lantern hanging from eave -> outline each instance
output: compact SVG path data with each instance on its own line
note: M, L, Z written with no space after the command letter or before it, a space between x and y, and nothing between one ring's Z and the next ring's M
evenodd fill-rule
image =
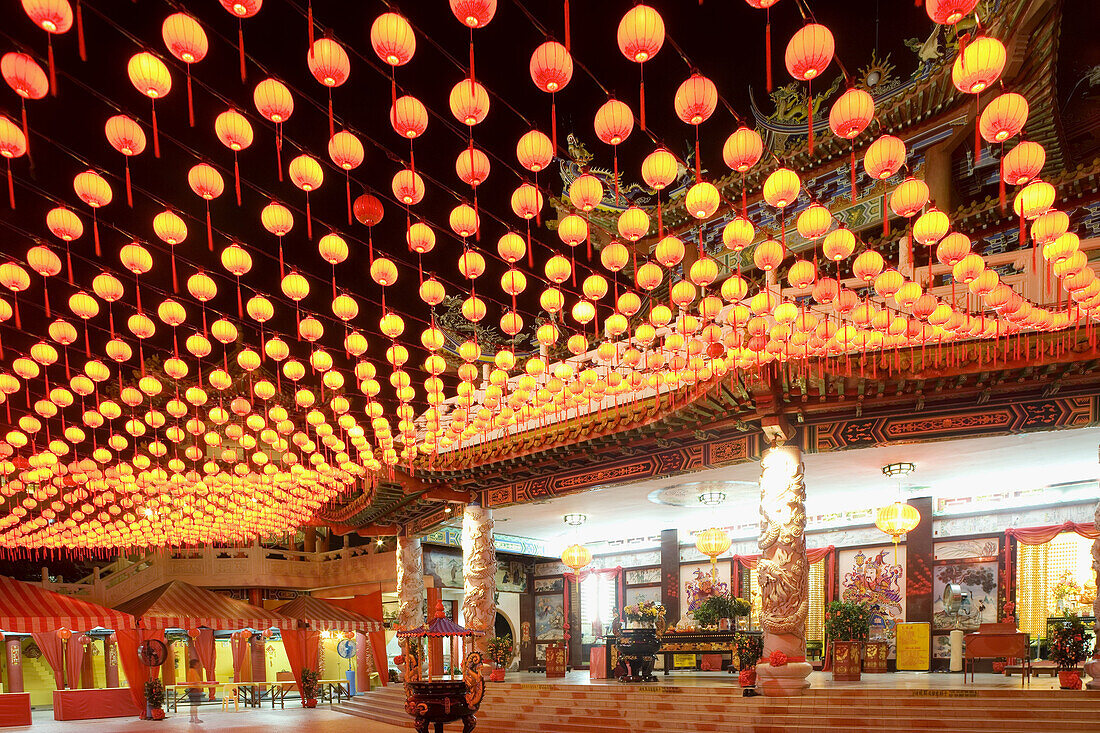
M711 80L695 72L678 87L674 100L674 107L678 117L684 122L692 125L695 129L695 170L697 184L701 176L701 166L699 150L699 125L711 117L717 106L718 96L716 87Z
M189 122L191 128L195 125L190 65L202 60L208 52L208 38L198 21L184 13L174 13L166 18L162 25L162 37L167 48L174 57L185 63Z
M238 158L238 152L247 148L252 144L254 137L254 131L246 117L234 109L230 109L220 114L215 121L215 132L220 142L234 153L234 168L235 190L237 206L241 206L241 189Z
M29 150L29 130L25 103L27 99L42 99L49 90L49 83L45 72L31 56L18 52L9 52L0 57L0 71L6 82L20 98L22 127L24 135L28 140L27 144Z
M710 558L712 580L717 580L717 558L729 549L731 545L731 540L727 532L716 527L699 533L696 537L696 549L702 554Z
M124 115L115 115L108 119L105 125L105 134L110 145L124 156L125 168L125 180L128 206L132 208L133 204L130 173L128 161L129 157L140 154L146 147L146 137L140 126L132 119Z
M262 5L263 0L219 0L221 6L238 20L238 42L240 73L242 83L246 81L246 59L243 35L243 19L252 17L258 13Z
M200 163L192 167L188 174L188 183L194 193L205 201L206 207L206 227L208 239L208 250L213 252L212 226L209 202L222 194L224 190L224 181L220 173L213 167L205 163Z
M100 245L96 213L97 209L110 203L113 197L111 188L107 181L92 170L88 170L78 174L74 178L74 190L78 197L93 209L93 235L96 258L102 257Z
M598 109L594 119L594 130L601 141L613 147L613 177L615 189L616 204L620 203L620 187L617 157L618 146L629 136L633 129L634 117L629 107L624 103L615 99L610 99Z
M27 140L21 128L15 123L6 117L0 115L0 157L7 159L7 183L9 195L9 204L11 208L15 209L14 184L11 166L11 160L24 155L27 150Z
M807 82L808 140L808 152L812 157L814 148L814 126L812 80L820 76L832 60L835 46L832 34L824 25L809 23L797 31L788 43L785 55L785 62L788 72L796 79Z
M592 562L592 552L582 545L578 544L572 544L563 551L561 557L562 563L577 573Z
M556 94L567 86L573 75L573 62L569 51L562 45L554 41L546 41L535 49L530 60L529 70L533 83L541 90L551 95L551 132L552 154L557 154Z
M289 176L294 185L304 191L306 195L307 238L312 240L312 231L309 193L319 188L323 181L323 169L317 160L306 154L302 154L293 159L289 165Z
M873 119L875 111L874 101L870 94L860 88L850 87L833 104L829 117L830 128L837 136L851 141L850 182L852 203L856 203L857 195L855 152L854 139L864 131Z
M961 45L952 66L952 82L958 90L975 96L975 131L974 135L975 157L975 166L980 160L981 154L980 113L980 94L999 79L1007 60L1007 53L1005 47L998 39L987 36L978 36L965 45Z
M328 94L328 112L329 134L330 138L335 134L332 95L332 89L343 84L347 81L350 71L350 60L347 53L339 43L328 37L323 37L313 42L307 55L307 65L315 79L327 88Z
M361 165L365 157L365 149L359 138L352 133L345 130L337 133L330 138L328 145L328 153L330 158L337 166L345 171L346 181L346 197L347 221L349 225L353 222L353 212L350 191L350 171Z
M625 13L619 24L617 31L617 40L620 51L629 60L639 64L640 82L639 101L641 131L646 131L645 112L644 63L654 57L662 48L665 38L665 27L662 16L653 8L644 4L637 4Z
M56 75L54 57L52 45L52 35L66 33L73 25L73 12L68 0L22 0L22 6L28 16L36 25L47 33L47 54L49 74L49 85L51 93L56 97ZM85 57L82 28L78 28L79 43L81 59Z
M266 79L258 84L254 90L253 97L255 105L260 114L275 125L275 138L277 157L277 173L279 182L283 180L281 161L282 135L282 124L289 119L294 109L294 101L289 89L282 83L274 79Z
M168 68L161 59L146 51L132 55L127 66L127 72L130 76L130 83L144 95L149 97L153 111L153 157L161 157L161 140L156 127L156 100L161 99L172 90L172 74L168 74Z
M989 143L1001 145L999 185L999 202L1002 213L1006 207L1005 179L1004 174L1004 143L1021 132L1028 118L1029 108L1026 98L1018 94L1009 92L1000 95L992 100L982 112L977 123L982 137Z

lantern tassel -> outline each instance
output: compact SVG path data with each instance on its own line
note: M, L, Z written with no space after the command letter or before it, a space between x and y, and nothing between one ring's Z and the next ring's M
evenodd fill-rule
M346 171L346 191L347 213L347 219L349 226L352 225L353 221L352 206L350 194L350 173Z
M174 245L171 249L171 267L172 275L173 291L175 294L179 294L176 260L174 252Z
M889 236L889 219L887 205L886 195L884 191L882 198L883 218L883 236Z
M308 191L306 197L307 228L307 239L311 241L312 239L312 229L311 214L309 198Z
M17 330L21 330L21 321L19 308L18 303L18 298L17 293L13 292L13 307L15 326Z
M73 285L74 283L72 268L71 249L68 242L66 242L66 266L69 285Z
M52 317L48 293L48 287L44 279L44 286L43 290L44 304L45 314L48 319Z
M639 96L640 102L640 125L642 132L646 131L645 101L644 80L644 64L639 64L640 74L641 79Z
M239 18L238 23L238 44L239 52L240 74L242 83L246 82L246 66L243 33L243 27L242 22Z
M239 208L242 202L241 193L241 185L240 181L238 157L236 152L234 152L234 171L235 185L236 201Z
M813 108L812 81L808 80L807 83L808 96L807 100L808 116L808 152L811 157L814 151L814 131Z
M564 0L564 44L568 52L571 52L571 33L570 10L570 5L569 0ZM642 128L644 131L644 123Z
M613 170L615 190L615 198L617 206L620 202L620 195L619 176L617 156L617 146L616 146L613 153Z
M28 156L30 155L29 129L26 110L25 100L21 97L21 115L23 132L26 142L26 149Z
M857 178L856 169L856 163L854 143L854 138L851 147L850 170L851 201L854 205L857 200L857 186L856 182Z
M207 202L206 213L206 226L208 241L208 251L213 252L212 229L211 218L209 206L209 202Z
M312 2L307 2L307 15L308 31L309 53L312 58L315 37L314 36L314 23L312 6Z
M530 224L530 220L527 220L527 248L528 266L530 269L534 269L533 256L533 249L531 241Z
M279 258L280 278L285 277L285 271L283 253L282 240L280 237L278 246L279 252Z
M154 146L154 157L159 158L160 156L159 139L158 126L155 108L155 100L152 103L152 126Z
M281 149L282 145L281 128L281 123L276 123L276 142L277 164L277 170L279 183L283 181L283 178L281 162Z
M238 277L237 282L236 296L237 294L238 318L243 320L243 310L242 295L241 291L239 278Z
M769 93L773 91L773 80L771 62L772 53L770 13L770 7L767 11L765 31L765 51L766 73L766 86Z
M125 179L128 208L133 208L133 203L131 181L130 171L128 163L128 157L124 157Z
M49 77L49 83L51 96L57 97L57 85L55 63L51 35L47 34L47 53Z
M1006 212L1006 186L1004 178L1004 160L1003 145L1002 143L1001 150L999 185L999 206L1002 213Z
M77 0L75 10L75 18L77 31L78 45L78 50L81 61L87 61L85 37L82 16L82 6L80 0Z
M190 128L195 126L195 122L193 106L193 101L192 84L190 70L190 64L186 64L186 81L188 107L189 123Z
M328 114L329 134L330 140L334 135L334 120L332 96L331 88L329 88L328 101Z
M96 210L93 207L93 229L94 249L96 257L99 258L102 256L101 251Z
M552 142L553 152L556 157L558 150L558 142L556 116L556 95L552 93L551 116Z
M11 209L15 209L14 187L13 176L11 166L11 160L8 159L6 172L8 192L9 194L9 204Z

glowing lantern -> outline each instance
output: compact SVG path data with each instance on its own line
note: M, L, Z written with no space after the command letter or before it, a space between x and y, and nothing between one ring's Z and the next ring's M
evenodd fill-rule
M1035 219L1048 211L1052 206L1056 196L1055 188L1050 184L1040 180L1033 180L1017 193L1013 205L1015 213L1023 219Z
M73 14L71 6L67 0L22 0L23 9L35 25L47 32L47 38L48 64L51 90L56 94L56 78L52 40L52 35L65 33L71 28L73 21ZM84 59L82 29L78 28L78 34L80 38L81 58Z
M69 209L62 207L57 207L47 212L46 223L52 234L66 243L66 251L69 261L67 266L70 284L73 280L72 276L71 259L69 252L68 243L81 237L84 231L82 222L78 216Z
M947 235L940 240L936 250L936 258L941 264L952 267L970 253L971 247L971 241L966 235L956 232Z
M511 206L514 213L521 218L528 220L535 217L541 210L543 205L543 197L540 191L530 184L524 183L515 189L511 197Z
M797 260L789 267L787 276L788 281L793 288L804 289L810 287L816 279L816 269L812 262L805 260Z
M783 245L779 242L775 240L766 240L757 246L753 254L753 260L757 267L767 272L777 268L781 263L785 256L785 251Z
M936 23L943 25L954 25L971 12L976 6L979 0L926 0L925 7L928 16Z
M585 174L575 179L570 185L568 191L571 203L579 210L589 212L601 203L603 196L603 187L599 179L590 174Z
M296 157L289 164L288 172L292 182L306 193L307 238L312 239L311 215L309 193L319 188L323 181L323 170L318 161L309 155L304 154Z
M409 227L406 233L406 240L410 250L422 255L427 253L434 249L436 242L436 237L434 232L429 225L422 222L413 222Z
M734 252L740 252L751 243L755 236L755 230L751 222L746 218L742 216L738 216L733 219L723 228L722 237L724 246Z
M171 88L172 83L170 73L167 67L160 59L148 52L139 52L129 59L127 70L131 82L138 91L150 98L152 107L152 125L154 145L154 156L160 158L159 139L155 103L158 98L162 98L167 95Z
M899 501L878 510L875 522L876 527L886 534L890 535L896 547L901 537L914 529L919 525L921 517L919 511L911 505Z
M554 149L550 140L541 132L537 130L530 130L521 137L517 144L516 151L517 160L525 169L537 173L548 166L554 156ZM488 159L485 158L486 176L488 167ZM465 153L460 154L460 161ZM484 180L483 176L479 181Z
M561 559L564 565L571 568L575 574L592 562L592 554L587 548L579 544L573 544L568 547L562 552Z
M610 99L598 109L594 119L594 130L601 141L612 146L614 153L614 166L613 173L615 182L616 202L619 202L619 193L617 155L617 146L623 142L633 130L634 120L632 112L626 104L616 99Z
M247 118L236 110L230 109L218 115L215 121L215 132L220 142L232 151L234 156L234 173L236 200L239 207L241 204L241 190L238 157L238 152L247 148L252 144L254 137L254 132Z
M258 83L254 90L253 95L254 103L259 113L275 125L275 139L277 158L277 173L279 182L283 180L281 159L282 139L282 124L288 120L294 111L294 101L289 89L282 83L274 79L267 79Z
M75 175L73 186L78 197L93 209L93 235L95 246L95 257L101 257L97 220L96 213L97 209L110 203L113 197L112 191L108 182L91 169Z
M919 212L927 202L929 197L929 188L922 180L910 177L904 181L892 192L890 200L890 206L894 213L905 218L911 218Z
M648 233L650 226L650 219L642 208L632 206L621 213L617 221L617 228L620 235L629 241L636 242Z
M220 196L224 190L224 181L220 173L209 164L201 163L192 167L188 174L188 183L194 193L206 201L206 224L208 239L208 250L213 252L212 228L209 204L211 200Z
M801 187L800 180L795 172L786 168L779 168L768 176L764 184L763 193L764 198L772 207L784 208L797 200Z
M475 210L471 207L465 204L461 204L453 208L449 216L449 224L452 230L462 238L466 238L474 235L478 232L479 226L479 217Z
M982 112L979 121L979 127L983 138L989 143L1002 143L1020 132L1027 120L1029 108L1027 101L1022 95L1010 92L1002 94L991 101Z
M452 114L459 122L471 127L478 124L484 120L489 110L490 100L487 92L481 84L472 79L468 78L457 83L452 89L449 96L449 103Z
M372 47L379 58L392 67L403 65L410 61L415 52L416 42L414 31L408 21L402 16L396 13L390 12L379 15L372 24L370 34Z
M535 49L531 57L529 68L533 83L541 90L550 94L552 100L551 111L552 149L556 154L557 148L556 101L556 93L566 87L570 81L573 73L573 62L569 51L562 45L554 41L546 41Z
M822 247L822 252L826 258L835 262L839 262L851 255L854 250L855 244L855 236L849 229L841 227L828 234L825 238Z
M864 159L864 169L871 178L878 180L884 180L895 174L904 165L906 157L906 148L903 140L891 135L883 135L876 139L867 149Z
M727 551L731 545L731 540L727 532L713 527L696 535L696 549L702 554L710 558L712 580L717 580L717 558Z
M720 196L716 187L708 182L703 181L695 184L688 191L685 197L685 207L692 216L700 220L708 218L717 211L720 201Z
M11 160L25 154L27 149L27 139L20 127L7 118L0 115L0 157L7 158L7 180L10 208L15 209L14 188L11 166Z
M328 91L328 107L329 137L335 134L332 99L332 88L340 86L346 82L350 72L350 61L347 53L340 44L330 38L319 38L313 42L307 56L307 64L310 71L316 80L326 87Z
M875 279L882 271L885 265L883 258L879 253L873 250L866 250L857 256L852 266L853 275L858 279L868 283Z
M796 224L799 234L809 240L815 240L827 234L833 223L832 214L822 205L814 203L799 214Z
M639 97L640 107L640 124L642 131L646 129L645 116L644 63L655 56L660 51L665 39L665 27L661 15L653 8L644 4L638 4L625 13L620 21L617 31L617 43L622 54L629 60L639 64L641 81Z
M665 237L660 240L654 250L654 256L657 261L665 267L670 269L674 267L682 261L685 253L685 247L683 243L679 238L670 235Z
M243 19L252 17L258 13L262 5L263 0L219 0L221 6L238 20L238 39L239 61L241 81L246 82L246 58L243 35Z
M23 135L29 139L29 131L25 103L26 99L42 99L49 90L49 83L46 74L32 57L26 54L18 52L9 52L0 57L0 73L6 82L20 98Z
M852 202L856 201L857 195L854 139L864 131L873 119L875 111L873 98L864 90L853 87L846 90L834 103L830 111L829 120L831 130L838 136L852 141L851 154L850 182Z
M392 191L399 201L407 205L415 205L423 199L425 192L424 182L420 175L410 169L403 169L394 175L391 184Z
M970 41L957 55L952 67L952 80L957 89L963 93L978 94L996 81L1001 76L1007 57L1005 47L999 40L986 36L978 36Z
M808 87L807 100L808 109L809 155L813 155L814 141L814 134L812 80L818 77L832 61L835 46L832 34L824 25L811 23L804 26L796 32L789 42L785 54L785 62L788 72L796 79L807 82Z
M512 232L508 232L500 237L497 247L499 255L507 262L513 264L523 258L526 251L526 245L522 237Z
M1006 183L1014 185L1024 185L1039 175L1045 163L1045 150L1041 144L1028 141L1022 141L1004 155L1001 162L1002 168L1002 180Z
M176 58L185 63L189 121L190 127L194 126L194 115L190 65L200 61L206 56L208 49L208 39L200 24L192 17L184 13L174 13L166 18L162 25L162 37L169 52Z
M398 134L411 140L422 134L426 129L428 122L427 110L419 100L409 95L405 95L397 99L390 108L390 124Z

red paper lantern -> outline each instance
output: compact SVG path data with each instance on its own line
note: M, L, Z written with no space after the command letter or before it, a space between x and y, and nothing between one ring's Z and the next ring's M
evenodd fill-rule
M468 185L475 188L486 180L491 170L490 162L486 154L479 149L468 147L461 151L456 159L455 167L456 173L461 180Z
M644 4L637 4L625 13L619 24L617 31L617 43L622 54L629 60L639 63L640 67L659 52L665 40L665 27L661 15L653 8ZM644 70L640 86L640 123L642 131L646 129L645 114Z
M986 36L978 36L970 41L957 55L952 68L952 80L957 89L964 93L977 94L986 89L1000 77L1007 59L1006 49L998 39Z
M116 115L109 118L105 126L105 134L110 145L124 156L125 166L125 178L127 194L127 203L131 208L133 205L128 157L140 154L146 147L146 137L140 126L132 119L124 115Z
M1027 120L1029 109L1027 101L1023 96L1012 92L1008 92L1000 95L992 100L983 111L979 120L979 127L983 138L989 143L1001 143L1013 137L1021 131Z
M388 12L377 17L371 26L370 37L372 47L379 58L386 63L393 67L404 65L410 61L415 52L416 45L415 34L409 22L402 16L396 13Z
M1005 182L1012 185L1022 185L1037 177L1041 173L1046 157L1045 150L1041 144L1029 141L1022 141L1006 153L1002 159L1002 177Z
M472 29L477 29L485 26L491 21L495 14L497 6L497 0L450 0L451 11L460 22Z
M820 75L831 62L834 52L834 40L831 32L823 25L811 23L804 26L796 32L789 42L785 54L785 63L788 71L794 78L808 83L807 105L808 109L808 151L812 156L814 147L814 124L812 80Z
M160 59L148 52L140 52L131 57L127 66L128 75L134 87L141 93L150 98L152 107L152 124L154 144L154 156L159 158L159 139L155 103L157 99L162 98L168 94L171 88L172 82L170 73L167 67Z
M517 144L516 151L517 160L524 168L536 173L547 167L553 159L554 150L551 140L544 134L537 130L531 130L523 134Z
M389 117L392 128L401 136L410 139L414 139L424 133L428 124L428 114L424 105L416 97L406 95L396 99L390 109Z
M901 139L891 135L882 135L871 144L865 153L864 162L864 169L871 178L879 180L884 180L895 174L904 165L906 157L906 148L904 143Z
M190 64L200 62L208 52L208 39L200 24L192 17L184 13L174 13L166 18L162 25L162 37L167 48L174 57L185 63L189 119L190 126L194 127L194 116Z
M925 6L927 14L934 22L944 25L954 25L971 12L976 6L979 0L925 0Z
M471 127L478 124L484 120L489 110L490 100L487 92L483 86L471 78L467 78L456 84L452 89L449 96L449 103L452 114L458 121Z

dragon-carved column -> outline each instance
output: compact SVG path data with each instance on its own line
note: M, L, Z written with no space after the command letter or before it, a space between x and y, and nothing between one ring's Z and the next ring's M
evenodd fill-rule
M1085 663L1085 671L1093 678L1085 685L1089 689L1100 690L1100 644L1097 644L1092 658ZM1094 572L1094 582L1100 588L1100 538L1093 541L1092 554L1092 568ZM1100 592L1098 592L1093 602L1093 615L1097 620L1094 625L1096 634L1095 638L1100 639ZM1098 503L1094 516L1094 527L1100 527L1100 503Z
M487 640L493 633L496 612L495 601L497 564L493 536L493 523L491 510L483 507L475 501L464 508L462 539L464 578L463 623L468 628L484 631L485 635L474 638L474 648L485 656L487 651Z
M762 605L760 616L764 642L763 657L757 668L757 689L766 696L796 696L809 687L807 678L812 668L806 661L805 627L808 610L808 566L805 548L805 488L801 450L795 445L775 445L764 452L761 460L760 499L761 529L759 540L760 556L758 571ZM775 652L783 653L775 656L776 666L771 663Z
M423 551L420 538L412 538L400 532L397 537L397 588L399 605L396 624L405 629L412 629L422 626L425 622L425 593L423 563ZM406 668L411 670L412 679L419 679L420 666L418 662ZM423 659L423 654L414 649L417 659ZM412 642L421 647L420 641ZM407 654L408 650L402 652Z

